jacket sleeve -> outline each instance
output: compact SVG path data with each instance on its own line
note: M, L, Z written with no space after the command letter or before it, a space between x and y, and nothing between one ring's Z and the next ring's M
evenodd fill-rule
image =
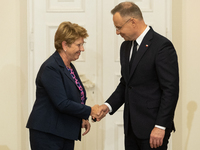
M110 114L112 115L113 114L124 104L125 100L125 86L123 77L121 77L120 82L116 89L108 99L106 102L110 104L112 108L112 112Z
M121 68L121 72L122 78L121 76L120 82L117 87L116 89L108 99L106 102L110 104L112 108L112 112L110 113L111 115L115 113L125 102L125 95L126 83L123 75L124 75L122 70L123 70L122 66L125 61L124 58L125 60L124 51L129 48L126 48L129 46L130 47L132 42L130 42L124 41L121 46L120 49L120 60Z
M178 64L177 55L175 50L171 42L167 40L161 47L157 54L155 62L156 66L156 69L160 85L162 92L161 98L161 102L156 122L155 124L166 127L170 127L173 121L175 108L177 103L179 92L179 77Z

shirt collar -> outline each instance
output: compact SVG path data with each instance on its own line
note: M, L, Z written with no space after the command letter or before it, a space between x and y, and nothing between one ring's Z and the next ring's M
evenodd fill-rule
M138 45L139 47L143 39L147 33L150 29L150 27L148 25L145 30L143 32L136 40L136 41Z

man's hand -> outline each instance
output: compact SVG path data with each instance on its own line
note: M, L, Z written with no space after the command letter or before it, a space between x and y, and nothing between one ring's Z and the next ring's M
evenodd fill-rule
M150 144L150 147L153 148L159 148L157 147L162 146L164 137L165 135L165 130L157 128L158 127L154 127L154 128L151 133L150 138L150 142L149 140Z
M100 117L95 119L98 121L100 121L103 117L107 116L106 115L109 111L109 109L107 105L103 104L100 106L99 105Z
M99 107L101 111L103 111L106 115L109 111L109 109L107 105L103 104L100 106Z
M88 120L84 120L83 118L82 123L82 128L85 128L85 132L82 134L83 136L87 134L90 130L91 125L90 124Z

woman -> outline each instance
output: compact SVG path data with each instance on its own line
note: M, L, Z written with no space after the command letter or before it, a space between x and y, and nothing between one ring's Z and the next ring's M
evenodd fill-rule
M88 133L90 129L90 124L88 120L89 116L95 116L98 112L98 105L91 107L85 105L86 97L86 93L82 83L74 66L71 62L77 60L84 49L83 44L84 44L84 40L88 35L86 29L76 24L73 24L69 22L62 22L58 28L55 35L55 46L56 50L42 65L37 75L36 82L36 100L31 113L27 124L27 128L29 128L31 149L34 150L74 150L74 140L81 140L81 127L87 130L82 134L84 135Z

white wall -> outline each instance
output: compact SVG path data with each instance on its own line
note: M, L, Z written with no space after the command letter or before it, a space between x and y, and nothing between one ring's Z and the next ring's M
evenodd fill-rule
M192 150L199 149L200 129L199 131L200 126L200 122L199 118L200 112L200 87L199 89L200 81L200 60L199 55L200 57L200 51L199 47L200 39L199 37L200 33L200 23L199 16L200 12L199 8L200 2L199 0L177 0L173 2L173 41L177 50L179 55L180 75L181 82L180 87L181 92L180 93L180 97L177 109L175 118L177 131L173 137L173 150Z
M27 105L28 99L28 84L27 80L28 76L27 43L27 25L26 27L27 20L26 11L27 7L26 0L1 0L0 3L0 44L1 48L0 63L0 150L28 150L28 131L25 127L28 115ZM199 149L200 129L199 131L200 123L199 117L200 111L200 93L199 89L200 81L200 66L199 68L200 60L199 58L200 54L199 45L200 25L199 14L200 12L198 8L200 4L200 0L175 0L177 1L172 1L173 9L172 13L173 17L172 21L173 25L173 29L172 40L178 52L180 69L180 76L181 82L180 87L181 91L176 113L175 119L177 131L173 136L173 150L192 150Z
M0 44L1 48L0 57L0 150L28 150L25 148L24 141L28 137L24 137L27 135L25 128L25 122L27 118L27 60L27 56L26 25L27 22L26 17L26 0L0 0Z
M200 130L200 118L199 120L200 112L200 87L199 89L200 81L200 47L199 49L200 39L199 37L200 33L200 22L199 18L200 10L199 11L200 1L198 0L185 0L185 3L183 3L183 11L184 9L182 16L183 33L182 35L183 39L182 46L182 102L183 100L182 110L183 114L182 127L184 131L183 134L183 148L186 150L190 150L199 149Z

